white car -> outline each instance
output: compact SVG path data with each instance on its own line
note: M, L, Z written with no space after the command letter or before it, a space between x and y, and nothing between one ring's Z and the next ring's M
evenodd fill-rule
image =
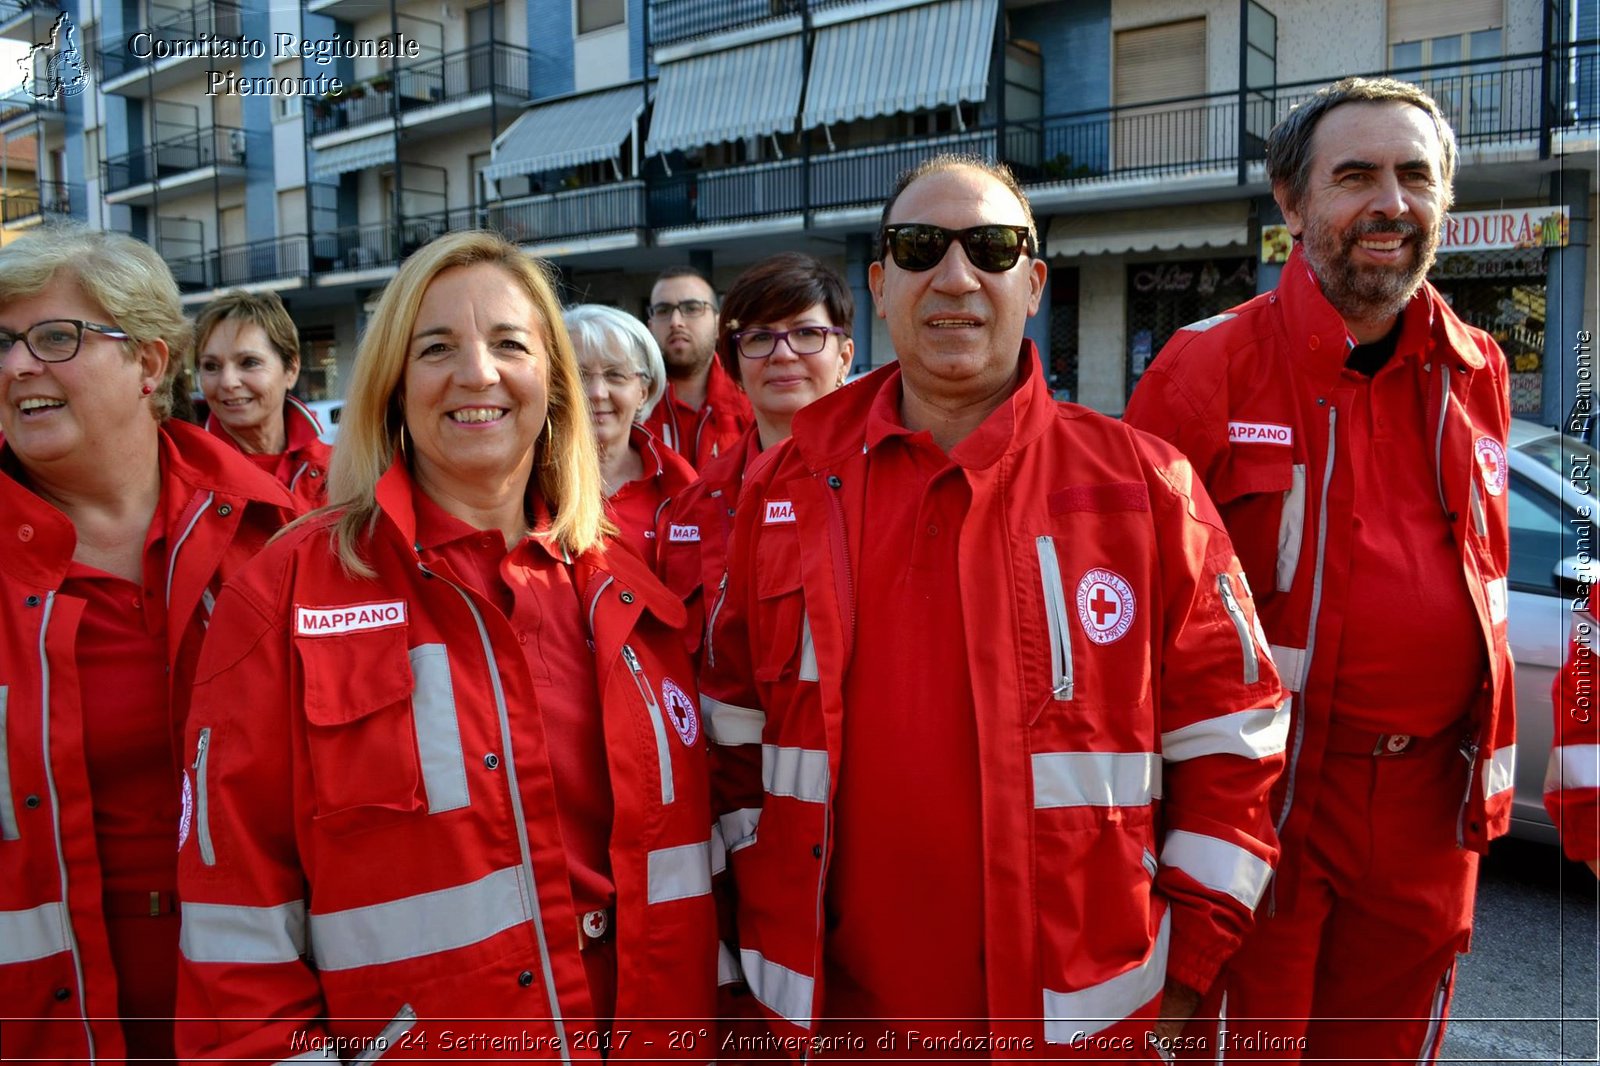
M1510 557L1508 581L1508 626L1510 643L1516 664L1517 760L1511 834L1520 838L1555 843L1558 836L1542 803L1543 783L1553 735L1552 682L1566 656L1573 604L1600 548L1596 527L1595 483L1600 477L1600 456L1586 443L1535 423L1518 419L1512 422L1508 438Z
M340 416L344 405L344 400L307 401L305 405L315 415L322 427L320 439L330 445L335 444L338 433Z

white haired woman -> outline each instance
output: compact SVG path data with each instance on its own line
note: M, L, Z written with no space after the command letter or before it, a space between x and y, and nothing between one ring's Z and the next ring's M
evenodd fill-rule
M693 675L681 644L682 607L631 552L606 550L612 544L577 369L546 267L491 233L445 235L409 257L380 298L357 357L330 477L330 503L273 543L217 604L188 733L200 811L179 861L186 890L179 1016L178 1047L184 1057L281 1058L298 1049L382 1047L432 1055L448 1045L562 1059L669 1055L703 1059L707 1048L669 1047L669 1020L712 1014L716 966L706 753L697 716Z
M125 235L65 226L37 232L0 249L0 670L0 990L6 1055L23 1060L171 1059L178 937L176 840L192 813L191 793L181 787L181 745L192 680L214 596L296 509L286 490L232 449L196 427L170 419L175 372L188 353L191 334L172 275L155 250Z
M609 306L586 304L566 309L565 319L577 360L596 440L609 517L617 524L622 538L654 568L657 554L656 526L666 502L697 478L688 461L659 441L642 425L667 388L664 365L656 339L637 318Z

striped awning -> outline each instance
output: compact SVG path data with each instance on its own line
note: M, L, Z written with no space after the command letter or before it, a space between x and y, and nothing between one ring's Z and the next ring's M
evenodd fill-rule
M798 33L661 65L647 151L651 155L794 130L802 86L802 41Z
M525 174L533 174L616 158L624 140L644 108L644 96L638 86L632 85L532 106L493 141L491 161L483 170L484 177L494 180Z
M988 90L998 0L945 0L941 3L905 8L876 16L824 26L817 32L802 124L806 128L984 100Z
M313 177L322 180L335 179L345 173L393 162L396 157L395 136L391 131L338 145L316 151L312 164Z
M1050 225L1045 246L1051 259L1137 252L1243 247L1249 242L1248 206L1243 200L1186 206L1164 205L1159 211L1144 209L1055 216Z

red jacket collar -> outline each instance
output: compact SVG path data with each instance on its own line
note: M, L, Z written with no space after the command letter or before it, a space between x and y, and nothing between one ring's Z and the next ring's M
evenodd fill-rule
M303 402L293 395L286 395L283 413L286 436L286 453L295 453L321 438L322 427L315 415ZM237 442L217 418L214 411L208 411L204 429L236 449L241 450Z

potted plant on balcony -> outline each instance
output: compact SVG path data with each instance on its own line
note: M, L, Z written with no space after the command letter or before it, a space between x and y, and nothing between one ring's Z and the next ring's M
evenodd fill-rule
M381 93L385 93L389 92L393 84L392 76L387 72L383 72L371 78L368 83L374 92Z

